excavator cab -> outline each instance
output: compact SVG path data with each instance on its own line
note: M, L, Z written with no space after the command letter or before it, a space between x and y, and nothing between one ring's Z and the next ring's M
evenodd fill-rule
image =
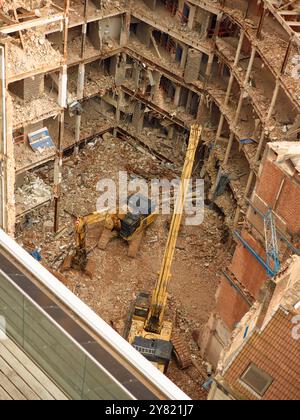
M156 206L151 200L140 194L136 194L129 197L127 205L128 207L128 211L125 217L121 222L120 236L124 239L128 241L132 239L134 235L140 232L145 228L152 223L155 217Z
M156 205L151 199L147 198L141 194L134 194L134 195L129 196L127 206L128 204L128 213L133 214L138 214L143 216L146 217L152 214L156 211Z
M120 236L125 239L131 237L135 232L139 226L141 221L141 215L139 214L132 214L130 213L126 215L125 219L121 221L121 225Z

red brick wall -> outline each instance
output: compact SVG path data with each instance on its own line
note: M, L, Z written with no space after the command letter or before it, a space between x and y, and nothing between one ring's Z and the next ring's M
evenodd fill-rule
M256 298L261 287L267 278L266 270L263 267L249 251L239 242L235 251L231 264L230 269L235 276L246 288L252 295ZM264 248L246 231L242 231L242 236L253 249L266 261L266 257Z
M290 179L273 163L267 160L264 165L263 170L256 189L257 195L268 205L275 208L276 213L283 218L287 225L288 231L295 234L300 233L300 186L294 181ZM275 201L281 186L284 179L285 181L277 203Z
M291 180L287 178L281 192L277 205L276 209L276 213L283 217L283 218L287 223L288 231L295 234L300 232L300 186Z
M257 185L256 190L257 195L264 201L272 207L275 203L275 200L280 188L284 175L281 170L277 168L274 164L269 161L265 161L264 167L260 178Z
M230 330L234 329L236 323L240 321L241 319L249 309L249 307L245 301L235 289L229 284L228 280L223 277L221 281L219 292L219 296L217 302L217 311L220 315L223 321Z

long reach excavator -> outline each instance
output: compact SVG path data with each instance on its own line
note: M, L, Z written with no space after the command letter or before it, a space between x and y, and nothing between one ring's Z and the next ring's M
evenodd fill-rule
M160 272L151 299L150 294L144 293L140 293L137 297L130 321L130 328L128 336L128 341L144 356L163 372L167 370L173 351L176 353L175 345L172 338L172 323L165 320L165 312L167 304L169 283L171 279L171 268L174 257L175 250L181 224L185 202L187 195L189 183L192 173L197 149L202 131L202 127L194 124L191 128L189 143L182 174L181 182L178 197L176 202L165 251Z

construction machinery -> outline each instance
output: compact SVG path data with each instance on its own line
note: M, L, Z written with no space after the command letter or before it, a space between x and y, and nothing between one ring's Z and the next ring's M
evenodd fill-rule
M138 193L128 198L126 207L122 206L114 214L109 211L105 212L95 212L85 216L78 217L75 223L75 236L76 246L75 253L67 257L64 262L61 271L71 268L78 270L84 271L88 274L92 274L94 270L94 262L88 259L87 245L86 241L87 237L88 226L98 223L104 222L103 231L98 242L98 248L105 250L110 240L115 237L120 237L129 243L128 256L135 258L142 240L143 234L147 227L153 223L157 217L156 208L152 201Z
M128 337L128 341L143 355L163 372L167 370L173 352L172 333L172 322L164 320L168 294L168 286L171 279L171 268L173 260L178 236L181 224L185 202L188 190L189 183L192 173L196 153L202 130L201 126L194 124L191 128L189 143L184 165L178 197L176 202L165 251L161 268L152 296L147 293L140 293L137 298L131 316Z

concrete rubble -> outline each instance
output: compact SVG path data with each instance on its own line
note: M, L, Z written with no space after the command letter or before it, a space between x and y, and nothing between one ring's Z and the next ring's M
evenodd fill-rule
M25 180L26 184L16 190L16 200L17 214L21 214L26 211L28 207L33 208L42 204L52 199L52 190L50 186L46 184L43 180L33 175L27 176Z

